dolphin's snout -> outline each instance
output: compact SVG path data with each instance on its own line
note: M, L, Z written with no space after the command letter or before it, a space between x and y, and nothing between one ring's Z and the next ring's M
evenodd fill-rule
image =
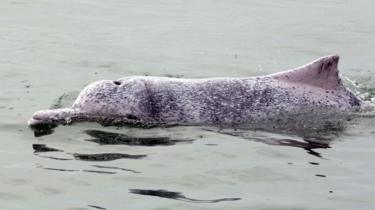
M53 132L53 128L57 127L58 124L66 124L71 121L70 120L71 118L75 116L77 112L74 110L70 108L63 108L65 109L44 110L35 112L32 117L28 122L29 127L34 131L35 136L47 135Z
M38 111L33 114L32 119L33 120L37 121L41 121L45 120L49 118L50 115L51 117L51 111L53 110L45 110L43 111Z
M65 121L70 118L75 116L76 111L70 108L64 108L64 109L44 110L35 112L32 117L28 122L29 125L38 124L44 123L42 124L51 123L57 123L63 121Z
M39 132L52 129L52 128L56 127L56 118L57 114L55 110L47 110L43 111L39 111L35 112L30 120L28 120L28 124L32 130L33 130L39 133Z
M50 122L57 121L60 119L60 115L61 115L59 110L41 110L43 111L38 111L34 113L31 120L28 121L35 124L38 123L46 123Z
M42 123L42 121L34 119L33 117L32 119L28 120L28 124L31 128L32 127L34 126Z

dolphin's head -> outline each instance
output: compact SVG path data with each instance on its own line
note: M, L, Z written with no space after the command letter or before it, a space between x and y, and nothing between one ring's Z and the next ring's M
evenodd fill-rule
M73 109L78 111L83 116L87 115L93 118L98 117L123 117L128 118L131 120L137 119L141 112L139 108L139 105L142 99L142 94L144 95L145 86L143 81L136 78L124 78L119 80L103 80L95 82L87 86L79 95L72 107Z
M92 83L82 90L71 108L65 108L39 111L35 112L32 117L28 122L29 125L34 131L42 133L46 132L57 126L59 124L70 124L71 122L84 120L85 121L97 121L104 124L108 121L120 120L121 122L125 122L133 123L141 119L142 113L139 108L140 103L144 94L145 85L142 81L135 78L124 78L119 80L103 80Z

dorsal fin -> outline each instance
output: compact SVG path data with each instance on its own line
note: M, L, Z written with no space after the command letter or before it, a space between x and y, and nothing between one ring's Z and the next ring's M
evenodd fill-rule
M337 68L339 59L339 55L331 55L329 56L323 57L301 67L294 69L278 73L272 74L270 76L276 79L289 82L305 84L318 87L325 89L336 89L341 86L342 86L342 82L339 76L339 72Z

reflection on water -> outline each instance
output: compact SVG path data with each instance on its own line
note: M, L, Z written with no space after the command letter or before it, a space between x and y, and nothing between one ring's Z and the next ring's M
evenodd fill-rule
M45 170L59 171L64 172L81 172L79 171L84 172L92 173L103 174L118 174L115 172L110 171L94 170L89 170L85 169L81 170L71 169L55 168L39 166L37 167Z
M334 129L332 130L332 134L329 134L329 129L325 130L325 135L304 137L297 137L300 139L273 137L256 133L250 130L228 129L223 129L217 130L213 128L202 128L202 130L213 132L236 137L243 139L262 143L275 146L286 146L304 149L307 153L317 157L322 157L320 153L315 150L318 149L326 149L330 148L330 143L335 139L334 136L338 137L338 131ZM99 130L85 130L84 133L94 138L85 140L97 143L101 145L116 145L139 146L169 146L184 143L192 143L195 139L173 139L167 136L162 136L158 137L152 136L145 137L139 136L132 136L127 134L103 131ZM86 154L74 153L73 156L76 160L89 161L111 161L119 159L141 159L146 157L146 155L134 155L119 153ZM34 153L49 152L63 152L63 150L49 147L44 144L33 144ZM72 159L49 156L41 156L41 157L59 160L70 160ZM208 146L217 146L217 144L204 144Z
M96 170L81 170L84 172L94 173L103 174L118 174L115 172L106 171Z
M33 144L32 146L34 150L35 153L48 152L62 152L62 150L57 149L49 147L48 147L44 144Z
M253 136L253 131L249 130L237 130L232 129L220 130L216 131L219 133L242 138L248 140L254 141L276 146L285 146L301 148L305 150L310 154L321 158L321 154L315 151L314 149L325 149L330 148L330 142L334 139L332 135L338 136L338 130L332 129L330 135L328 127L325 131L325 136L322 135L318 137L305 137L300 140L289 139L283 138L275 138L264 136ZM169 137L139 137L131 136L119 133L107 132L102 131L98 130L86 130L85 133L95 138L86 141L91 141L103 145L115 145L120 144L132 146L167 146L174 145L180 143L190 143L195 140L182 140L172 139ZM216 144L204 144L210 146L216 146ZM209 129L205 128L204 130L213 131L213 129Z
M66 161L67 160L73 160L75 159L68 158L64 158L49 156L42 155L34 154L40 157L45 158L56 160Z
M55 168L43 167L38 167L46 170L60 171L65 172L76 172L81 170L66 169Z
M111 153L91 154L87 154L73 153L72 155L76 160L89 161L111 161L119 159L141 159L147 157L147 155L133 155L121 153ZM44 144L33 144L32 146L34 150L35 155L37 155L41 157L54 159L57 160L73 160L71 159L54 157L50 156L43 156L38 154L38 153L49 152L63 152L63 150L53 148L49 147ZM67 153L65 154L69 154L71 153Z
M101 210L106 210L106 208L95 205L88 205L86 206L90 207Z
M92 165L92 167L107 169L117 170L126 171L134 173L141 173L141 172L134 170L124 168L112 166L108 166L96 165Z
M94 138L92 139L87 140L87 141L91 141L102 145L116 145L141 146L168 146L183 143L191 143L195 140L189 139L170 139L172 138L166 136L158 137L148 137L134 136L130 136L125 134L108 132L97 130L86 130L85 133Z
M320 153L315 151L315 149L326 149L331 148L330 143L335 139L330 136L328 137L321 136L321 137L303 137L298 140L286 138L278 138L270 137L266 135L261 135L257 134L255 135L253 131L247 131L235 129L218 130L210 129L205 129L205 130L227 135L232 136L239 137L243 139L262 143L270 145L279 146L285 146L292 147L301 148L307 151L307 153L313 155L317 157L322 157ZM336 130L334 130L334 133L337 134Z
M54 132L54 128L58 127L57 126L56 124L47 123L49 124L40 124L31 126L31 130L32 129L34 133L34 137L39 137L52 134Z
M76 160L91 161L111 161L119 159L141 159L146 157L146 155L133 155L121 153L111 153L93 154L84 154L74 153L73 155Z
M40 168L46 170L58 171L65 172L85 172L89 173L106 174L117 174L117 172L113 171L113 170L130 172L136 174L142 173L141 172L129 169L127 169L119 167L105 166L97 165L93 165L91 166L96 168L103 169L108 169L112 171L99 170L87 169L69 169L63 168L45 167L41 164L37 164L37 168Z
M214 203L226 201L234 201L241 200L241 198L225 198L208 200L204 199L197 199L189 198L185 196L180 192L176 192L164 190L158 189L160 190L155 190L137 189L129 189L130 193L142 195L153 196L155 196L170 199L179 200L188 202L199 203Z

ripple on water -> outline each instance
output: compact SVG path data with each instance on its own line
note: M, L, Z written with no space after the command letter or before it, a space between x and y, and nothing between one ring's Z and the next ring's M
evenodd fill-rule
M22 196L18 194L11 193L5 192L0 192L0 200L25 200L24 196Z

